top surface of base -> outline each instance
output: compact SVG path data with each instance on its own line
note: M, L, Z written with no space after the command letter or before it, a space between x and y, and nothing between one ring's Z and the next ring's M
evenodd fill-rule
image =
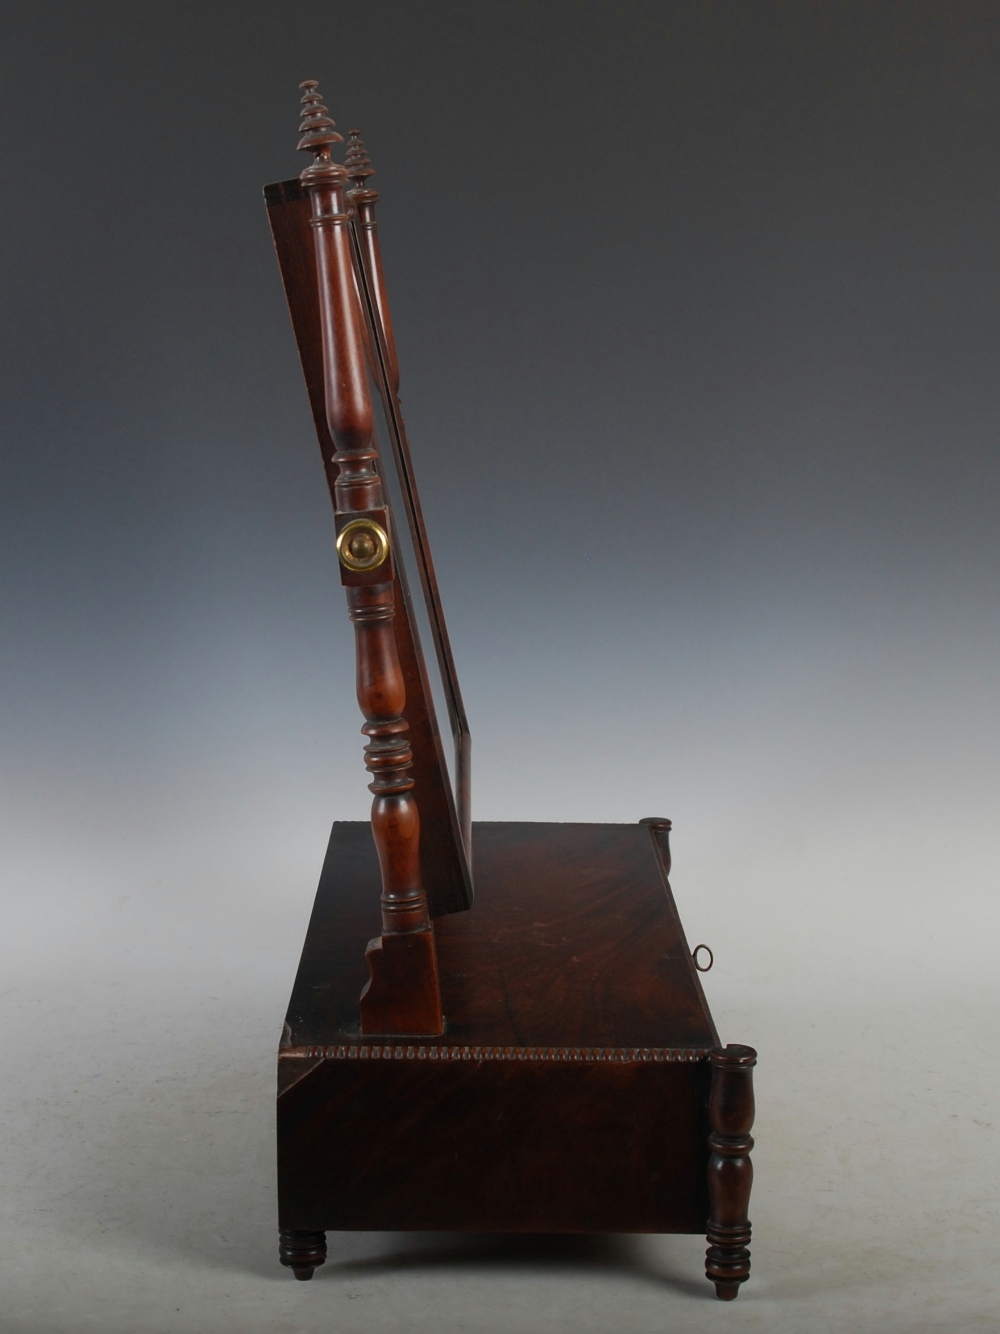
M469 912L438 919L435 924L447 1042L527 1047L714 1047L719 1043L650 831L642 825L514 823L480 822L472 826L477 901ZM368 823L336 822L332 835L289 1009L284 1045L298 1046L358 1042L358 997L368 978L364 946L379 933L379 867Z

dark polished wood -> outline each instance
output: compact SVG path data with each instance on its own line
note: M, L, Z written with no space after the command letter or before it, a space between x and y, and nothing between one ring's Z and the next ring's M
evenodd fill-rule
M299 178L310 202L320 308L326 418L337 467L334 494L341 572L356 637L358 702L365 719L365 761L373 780L372 830L381 870L382 936L416 934L415 947L385 946L381 938L369 945L370 979L360 1000L361 1028L366 1033L437 1034L444 1028L433 933L420 867L420 815L414 792L409 726L404 716L405 688L393 627L397 604L392 567L390 526L377 459L360 304L345 195L346 170L330 158L331 144L342 141L318 96L315 81L306 81L299 148L314 154L314 160ZM382 564L366 568L362 563L378 553L382 542ZM343 542L351 531L358 531L360 546Z
M316 1268L325 1262L327 1254L326 1237L324 1231L310 1231L290 1229L279 1229L279 1259L281 1264L291 1269L295 1278L304 1281L311 1279Z
M397 614L392 624L406 689L405 717L410 726L413 773L421 811L421 878L427 892L432 918L467 909L472 901L472 886L462 822L467 816L470 797L466 789L461 816L451 790L438 722L434 712L427 667L421 650L410 590L402 566L394 568ZM339 469L334 459L335 448L326 419L322 338L314 245L309 222L311 210L308 196L297 178L264 187L268 215L331 498L335 501L335 483ZM425 561L428 577L419 590L428 600L430 620L446 636L445 680L449 701L456 701L459 731L455 739L460 760L459 799L468 783L470 740L430 555ZM416 545L426 548L427 540L407 446L406 459L410 469L407 493L415 511ZM399 522L411 523L409 514Z
M368 1042L358 1030L354 1003L359 946L371 928L371 903L379 872L370 833L363 823L337 823L333 834L289 1010L279 1062L279 1180L281 1225L303 1230L436 1228L499 1231L703 1231L708 1211L710 1054L718 1043L651 832L640 825L474 824L478 890L475 911L440 920L437 935L447 1029L440 1039Z
M708 1171L711 1207L707 1236L706 1275L715 1285L717 1296L723 1300L735 1300L741 1284L749 1278L751 1226L747 1213L754 1174L750 1154L753 1147L752 1130L755 1111L752 1076L757 1054L752 1047L732 1044L711 1053L712 1081L709 1111L711 1130L709 1145L711 1152Z
M455 749L456 779L455 800L463 841L471 862L471 738L424 522L399 395L399 369L375 212L380 193L368 184L375 171L358 131L353 129L344 164L355 187L347 193L354 210L354 231L361 291L370 315L371 342L377 358L376 379L380 388L390 440L404 495L407 519L411 529L418 574L429 617L431 636L439 667Z
M583 1047L675 1047L703 1051L705 1060L719 1042L653 839L642 825L474 822L478 898L474 911L441 919L435 925L448 1043L516 1048ZM370 833L362 822L335 822L290 1003L283 1050L360 1041L356 1005L365 970L363 955L367 940L378 932L378 863Z
M376 173L357 129L350 131L345 160L345 168L352 183L348 196L356 211L356 226L365 269L368 274L384 350L388 383L393 393L399 394L399 371L395 340L386 286L375 212L380 193L368 185L368 180Z
M373 801L371 823L335 823L285 1023L278 1064L278 1172L281 1263L306 1280L325 1259L328 1229L423 1229L561 1232L701 1232L707 1228L706 1273L721 1300L733 1300L749 1273L753 1049L720 1043L670 889L670 820L649 817L634 825L469 823L468 730L437 592L398 397L399 369L374 214L373 168L359 133L352 130L344 167L330 157L337 135L313 81L306 81L301 146L316 158L298 182L267 187L268 209L334 503L338 554L357 646L357 687ZM457 793L449 784L409 587L397 550L401 503L410 530L458 753ZM389 501L374 423L373 385L382 405L402 494ZM470 868L474 849L478 900L471 913Z

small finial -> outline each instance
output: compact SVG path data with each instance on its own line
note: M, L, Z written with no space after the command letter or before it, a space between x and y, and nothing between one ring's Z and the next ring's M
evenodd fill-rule
M359 130L353 129L348 131L349 138L344 163L349 177L353 183L355 189L363 189L368 178L375 174L375 170L368 155Z
M297 146L299 150L313 152L319 161L329 162L330 158L329 148L332 143L342 142L342 136L334 130L335 122L329 117L327 107L323 104L318 89L318 82L312 79L303 81L299 86L304 91L301 99L302 109L302 119L299 129L301 137Z

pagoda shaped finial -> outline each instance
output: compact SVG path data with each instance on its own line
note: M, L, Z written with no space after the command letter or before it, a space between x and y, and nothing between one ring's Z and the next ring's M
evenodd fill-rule
M368 155L359 130L353 129L348 131L348 142L345 157L345 167L355 189L359 190L364 188L368 178L375 174L375 170Z
M301 137L297 146L299 150L313 152L317 158L317 162L330 162L330 145L342 141L342 137L334 128L335 122L331 119L318 91L318 81L309 79L302 82L299 86L303 91L302 102L302 119L299 129Z

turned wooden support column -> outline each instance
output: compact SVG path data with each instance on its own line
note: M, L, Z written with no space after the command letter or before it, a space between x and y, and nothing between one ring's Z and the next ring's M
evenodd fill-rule
M467 865L471 865L472 851L471 822L471 741L437 589L437 581L429 554L399 399L399 368L375 212L380 195L369 183L375 171L358 129L350 130L344 166L353 187L345 195L352 208L358 261L362 267L370 305L388 402L387 406L402 485L407 492L415 538L417 564L431 622L431 635L445 687L449 719L456 747L454 792Z
M399 394L399 371L392 323L382 263L380 244L374 210L379 198L379 192L368 185L368 179L376 173L359 131L350 129L345 159L345 168L353 186L346 196L356 210L357 230L362 257L382 333L386 370L392 392Z
M365 718L365 761L372 778L372 828L382 874L382 937L370 943L367 954L372 976L360 999L362 1033L373 1035L439 1035L443 1030L433 930L420 874L420 820L413 792L412 756L404 714L406 692L393 630L396 602L389 516L378 470L365 344L365 326L359 302L345 196L347 170L330 159L331 144L342 141L318 96L316 82L305 80L300 148L316 157L299 179L309 196L317 266L323 351L326 415L338 470L334 488L337 552L356 638L358 703Z
M739 1286L749 1278L751 1226L747 1215L753 1177L750 1155L753 1145L751 1134L754 1118L753 1070L757 1054L752 1047L731 1044L711 1052L712 1080L709 1107L710 1130L708 1179L711 1209L707 1232L706 1276L715 1283L717 1297L730 1302L738 1296Z

